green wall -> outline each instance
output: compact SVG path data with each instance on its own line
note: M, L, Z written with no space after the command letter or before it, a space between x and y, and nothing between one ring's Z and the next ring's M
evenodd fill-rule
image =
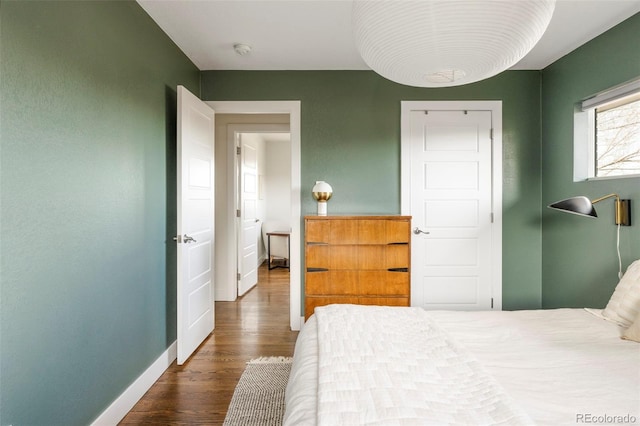
M578 193L593 197L615 191L635 201L640 200L639 178L572 183L573 105L584 97L640 75L640 16L634 17L545 69L541 72L507 72L483 82L449 89L422 89L400 86L367 71L278 72L198 71L136 3L129 1L20 2L0 0L0 425L89 424L175 340L175 247L166 240L175 233L175 86L181 83L197 94L202 79L203 100L302 100L302 211L310 214L316 209L309 192L315 179L327 179L336 191L329 207L333 213L400 213L400 100L503 100L503 252L504 309L568 306L604 306L616 282L615 233L610 205L598 205L601 219L592 221L543 209L547 203ZM632 227L621 229L624 266L640 256L640 216L634 203ZM374 194L365 191L372 183L379 189Z
M175 86L182 84L199 94L199 71L134 1L13 2L1 1L1 153L0 268L1 272L0 425L80 425L90 423L175 340L175 248L166 241L175 229Z
M541 303L541 213L540 154L540 73L535 71L507 72L485 81L461 87L442 89L425 89L403 86L389 81L370 71L204 71L202 75L202 99L211 101L234 100L301 100L302 214L314 213L316 206L311 196L311 188L315 180L326 180L334 187L334 195L328 206L331 213L400 214L400 100L503 100L503 163L504 175L503 198L503 305L505 309L539 308ZM373 185L376 191L367 191Z
M623 270L635 259L640 258L640 177L593 181L573 182L573 114L577 103L598 92L640 76L640 13L571 53L543 70L543 104L542 172L543 206L570 196L581 195L594 198L614 192L632 200L632 227L622 227L620 234ZM616 228L613 217L613 201L609 200L596 204L599 217L596 221L545 209L543 218L543 260L542 265L543 307L604 307L617 283L618 261L616 251Z

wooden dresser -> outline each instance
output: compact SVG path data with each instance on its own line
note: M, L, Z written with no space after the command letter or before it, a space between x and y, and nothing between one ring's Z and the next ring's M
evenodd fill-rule
M305 216L305 320L312 314L316 306L338 303L403 306L410 306L410 236L411 216Z

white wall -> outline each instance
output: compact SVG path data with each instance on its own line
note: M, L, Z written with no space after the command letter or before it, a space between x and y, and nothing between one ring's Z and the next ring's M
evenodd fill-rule
M267 167L265 178L265 189L267 202L265 220L282 221L286 222L290 215L290 210L291 200L289 187L291 187L291 146L290 141L283 142L279 141L269 141L267 145L266 153Z

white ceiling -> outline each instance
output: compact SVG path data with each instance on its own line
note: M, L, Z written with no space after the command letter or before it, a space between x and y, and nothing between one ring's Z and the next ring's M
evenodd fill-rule
M351 32L351 0L136 0L200 70L364 70L369 69L359 55L353 42ZM533 50L511 69L542 69L586 42L640 11L640 0L557 0L554 16L545 34ZM249 44L253 49L248 55L240 56L232 49L235 43Z

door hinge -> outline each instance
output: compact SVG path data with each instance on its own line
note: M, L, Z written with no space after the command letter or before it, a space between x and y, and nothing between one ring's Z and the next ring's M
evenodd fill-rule
M239 145L236 149L237 156L238 155L242 154L241 153L241 148Z
M241 273L237 273L237 280L240 281L241 279Z
M492 127L490 130L490 140L492 140L493 142L494 136L494 130Z
M239 209L237 209L236 214L236 215L239 219L241 216L241 210Z
M491 223L494 223L494 214L493 211L490 215Z

